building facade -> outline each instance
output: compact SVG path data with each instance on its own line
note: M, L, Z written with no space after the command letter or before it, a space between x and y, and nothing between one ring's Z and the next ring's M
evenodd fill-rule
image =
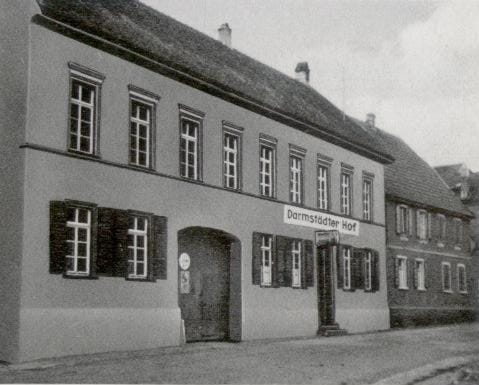
M388 297L391 321L391 327L401 327L470 321L474 319L473 257L471 253L471 222L473 215L447 187L435 171L402 140L376 127L373 114L367 123L362 124L364 128L375 135L395 158L395 162L385 167L386 217L386 243Z
M44 357L105 351L141 349L209 339L237 341L260 338L315 335L323 329L340 327L352 332L389 328L386 282L384 182L384 165L394 160L379 143L309 86L288 77L135 1L111 1L8 0L0 2L2 49L10 55L1 55L2 83L0 98L2 167L0 171L2 206L0 290L2 311L0 315L0 361L22 361ZM316 230L339 232L340 244L315 245Z

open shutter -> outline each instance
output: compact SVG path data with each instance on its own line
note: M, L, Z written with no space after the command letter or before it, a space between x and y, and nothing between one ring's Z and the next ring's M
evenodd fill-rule
M421 225L420 221L420 212L418 209L416 212L415 218L416 216L416 238L420 238Z
M285 280L286 270L286 249L288 245L288 241L286 237L280 236L276 236L276 254L277 258L276 269L276 277L275 286L277 287L286 286Z
M396 233L399 234L401 233L401 214L400 205L396 205Z
M303 268L304 274L304 288L310 287L314 287L314 246L312 240L303 240L304 250L304 255L303 262L304 270Z
M60 201L50 201L50 251L49 272L52 274L63 274L65 270L65 260L67 253L67 245L66 241L67 237L66 230L67 230L66 225L67 220L66 215L66 206L64 202Z
M363 263L364 255L362 249L353 248L352 252L351 267L351 289L364 289L364 277L363 273L364 267Z
M371 265L372 271L371 277L372 281L372 291L379 291L380 289L380 277L379 258L379 254L376 250L372 250L372 261Z
M252 249L252 285L261 285L261 272L262 260L261 247L262 233L253 232Z
M167 279L167 243L168 239L167 228L167 218L163 216L153 216L152 220L153 222L152 234L153 242L153 251L151 267L153 280L160 279L164 280Z
M295 241L291 238L285 238L286 242L285 244L284 263L284 286L289 287L293 286L292 285L292 261L292 242Z
M408 227L408 234L409 236L413 236L414 234L414 224L415 220L414 211L412 208L409 208L408 213L408 218L409 222Z
M411 270L413 277L413 288L416 289L418 288L418 272L416 263L413 259L411 262L412 267Z
M408 287L414 287L415 283L414 266L414 260L408 259L407 262L407 283Z
M423 264L424 272L424 282L425 288L426 290L429 286L429 282L428 273L427 269L428 269L426 260L424 260L424 266Z
M432 224L433 216L432 214L428 212L427 217L427 236L428 240L431 240L433 238L432 231L433 233L433 229Z
M395 287L398 288L399 288L400 281L399 272L399 258L395 257L394 260L394 271Z
M91 241L90 248L91 246L90 255L90 271L89 276L93 278L97 278L97 256L98 252L97 247L97 236L98 228L97 230L98 220L98 208L95 204L95 206L91 208L91 227L90 232L91 230L90 237Z
M112 267L115 250L114 233L113 233L115 221L115 210L111 208L106 208L100 207L98 210L97 239L97 274L111 276L112 274Z
M128 238L129 216L128 211L122 210L115 210L114 215L114 227L113 231L114 241L114 254L112 260L112 276L119 277L127 277L128 242Z
M336 248L336 262L337 282L337 287L339 288L343 288L343 259L343 247L345 246L339 245Z

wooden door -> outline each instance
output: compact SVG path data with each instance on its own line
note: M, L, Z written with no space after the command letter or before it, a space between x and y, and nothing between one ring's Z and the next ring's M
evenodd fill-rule
M333 255L334 247L326 246L317 247L318 263L318 293L320 326L335 325L335 314L334 291L334 279L333 275L334 271L333 266Z
M217 340L228 339L229 323L229 284L230 242L218 234L205 232L200 233L184 234L179 238L179 255L186 252L190 258L189 277L190 281L189 292L180 286L179 302L185 325L186 341ZM180 275L179 280L185 275L179 266Z

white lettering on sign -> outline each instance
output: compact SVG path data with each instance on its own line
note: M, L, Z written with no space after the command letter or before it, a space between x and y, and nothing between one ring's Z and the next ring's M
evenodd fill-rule
M285 205L284 208L284 223L314 228L322 230L336 230L344 234L359 236L359 221L329 214L301 208L293 206Z

